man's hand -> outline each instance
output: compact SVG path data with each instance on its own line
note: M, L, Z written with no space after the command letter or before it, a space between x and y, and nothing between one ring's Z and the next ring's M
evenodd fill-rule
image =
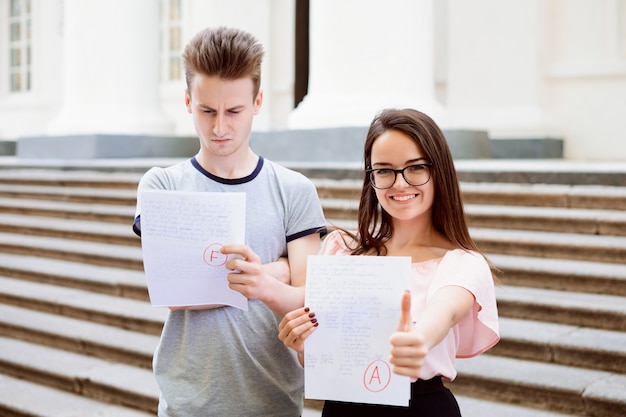
M221 252L229 257L228 261L225 263L225 267L231 271L227 276L230 288L241 293L248 299L266 301L270 299L274 296L272 290L279 281L267 274L262 264L259 256L255 253L246 245L227 245L222 248Z

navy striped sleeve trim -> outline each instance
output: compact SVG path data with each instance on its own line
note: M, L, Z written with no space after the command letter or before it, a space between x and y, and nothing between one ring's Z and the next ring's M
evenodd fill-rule
M293 235L287 236L286 240L289 242L293 241L299 238L307 236L312 234L319 233L323 236L327 233L327 231L326 227L316 227L318 228L307 229L309 230L302 231Z
M137 236L141 237L141 224L140 215L138 215L135 219L133 224L132 226L133 230Z

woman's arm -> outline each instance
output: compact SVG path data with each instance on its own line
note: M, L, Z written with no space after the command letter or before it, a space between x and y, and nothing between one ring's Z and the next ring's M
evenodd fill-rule
M405 293L402 300L402 315L396 332L392 334L390 341L392 346L390 362L394 365L393 371L400 375L410 376L414 379L418 378L425 357L429 350L443 340L450 330L454 326L472 309L474 302L474 295L464 288L457 286L447 286L439 289L431 297L416 323L412 322L410 311L410 293Z

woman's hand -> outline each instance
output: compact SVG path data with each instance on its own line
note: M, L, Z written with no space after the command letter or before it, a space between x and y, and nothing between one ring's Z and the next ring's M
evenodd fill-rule
M410 376L413 382L418 378L428 350L425 344L422 336L418 334L415 330L410 311L411 301L411 293L407 291L403 296L401 304L401 317L398 326L397 331L393 333L390 339L391 345L391 353L390 362L393 366L393 372L399 375Z
M299 358L304 352L304 342L309 335L316 329L319 323L315 317L315 313L311 312L308 307L303 307L287 313L279 324L279 333L278 337L286 346L295 350L299 354Z

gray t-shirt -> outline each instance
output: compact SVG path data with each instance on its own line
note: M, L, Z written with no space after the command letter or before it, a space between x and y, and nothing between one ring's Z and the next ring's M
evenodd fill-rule
M293 351L285 347L277 337L279 318L260 301L250 300L248 312L229 306L208 310L182 310L169 312L153 362L154 372L161 391L158 416L166 417L193 416L216 416L241 417L260 416L292 417L301 415L303 399L303 372ZM298 173L260 157L254 173L239 179L226 179L217 177L205 171L194 158L167 168L152 168L141 179L138 189L155 189L218 192L246 192L246 243L265 263L274 261L287 254L287 242L317 232L326 225L315 187L310 180ZM140 234L141 199L138 194L137 210L134 228Z

